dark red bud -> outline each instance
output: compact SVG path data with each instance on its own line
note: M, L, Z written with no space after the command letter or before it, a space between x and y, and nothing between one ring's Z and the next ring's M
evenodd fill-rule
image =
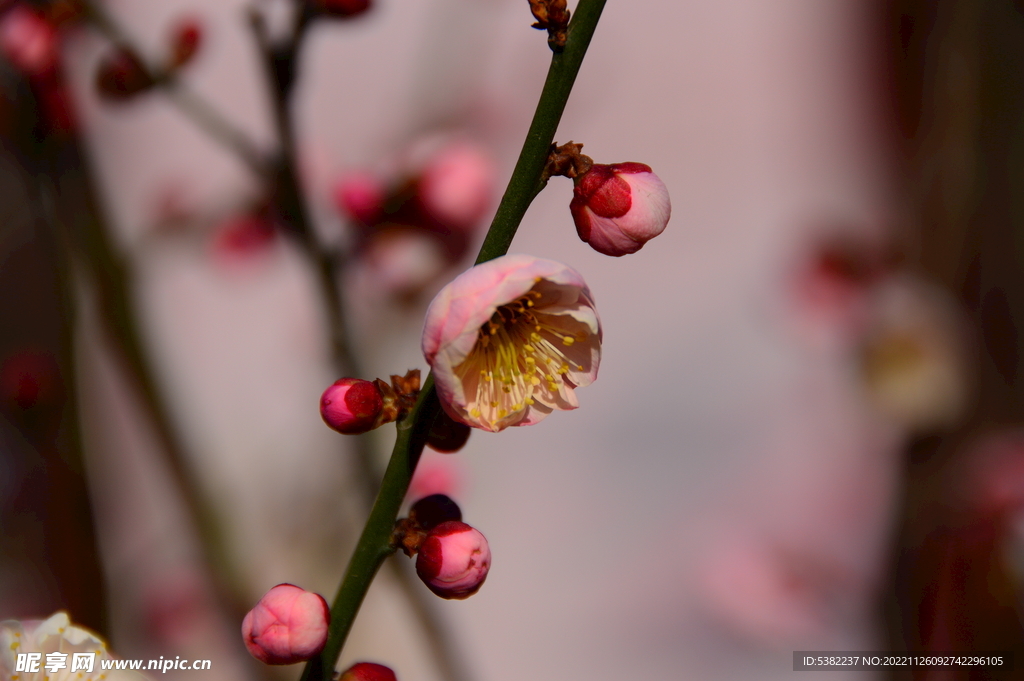
M108 99L125 101L147 90L153 86L154 82L138 57L133 52L123 49L119 49L109 54L101 61L97 74L96 84L100 95Z
M433 494L417 501L410 509L409 516L419 527L425 531L431 530L442 523L453 520L461 522L462 516L461 511L457 504L449 496L442 494Z

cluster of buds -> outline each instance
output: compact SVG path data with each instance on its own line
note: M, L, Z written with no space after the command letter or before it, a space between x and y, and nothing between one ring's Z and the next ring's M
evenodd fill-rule
M485 581L491 562L491 554L486 538L477 530L462 521L461 510L453 500L442 494L435 494L419 500L412 506L408 517L397 522L392 542L409 556L416 556L416 573L433 593L445 599L464 599L476 593Z
M648 241L663 232L672 213L668 192L660 178L645 164L630 162L607 165L595 164L591 158L580 153L583 145L570 142L564 145L552 147L545 173L545 179L556 174L574 179L574 189L570 209L579 237L600 253L616 257L636 252Z
M343 434L361 434L404 417L413 406L420 391L420 371L411 369L405 376L392 375L390 384L380 379L372 381L346 377L338 380L325 390L321 397L320 408L322 418L329 427Z
M170 47L169 54L164 65L155 70L148 67L134 50L126 46L117 46L102 58L96 73L96 87L101 96L110 101L127 101L153 88L159 81L172 75L193 59L199 50L203 35L201 26L198 21L192 18L186 18L173 27L169 42Z
M305 661L319 654L326 645L330 620L330 610L323 596L286 583L277 585L268 591L245 617L242 624L242 634L244 643L251 656L269 665L285 665Z
M495 184L493 163L487 154L476 144L461 140L436 148L421 161L410 163L412 170L403 178L391 183L369 171L348 172L335 183L332 199L338 210L354 228L356 252L386 290L400 297L412 297L434 281L441 273L466 255L474 232L491 204Z

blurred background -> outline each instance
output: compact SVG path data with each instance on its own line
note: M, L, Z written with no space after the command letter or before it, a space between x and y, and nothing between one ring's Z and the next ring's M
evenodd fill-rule
M1023 666L1024 445L1018 368L1024 312L1024 15L1010 0L697 2L609 1L556 136L581 143L597 163L646 162L667 184L674 210L667 230L635 255L609 259L578 240L569 214L570 182L554 177L526 215L511 251L564 261L582 273L596 298L605 336L600 380L579 392L580 409L497 434L475 432L457 455L425 453L410 496L445 491L489 540L495 561L485 587L467 601L439 601L409 577L409 561L398 555L375 582L342 658L386 663L405 681L648 678L709 679L790 678L795 650L1016 651ZM103 634L122 658L209 658L218 680L298 678L298 667L267 671L247 656L238 632L241 615L280 581L333 597L394 435L390 427L356 439L329 431L316 412L319 394L339 376L383 377L426 366L418 347L424 309L437 290L471 263L518 154L551 57L524 0L165 0L6 0L0 14L0 619L38 619L58 609ZM1024 672L977 670L803 673L807 678L1024 679Z

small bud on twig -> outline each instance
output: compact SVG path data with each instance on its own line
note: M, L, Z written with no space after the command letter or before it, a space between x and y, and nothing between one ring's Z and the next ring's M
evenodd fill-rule
M548 41L551 50L557 53L563 51L566 43L567 31L570 15L567 5L566 0L529 0L532 15L538 20L532 26L540 30L547 29L549 34Z

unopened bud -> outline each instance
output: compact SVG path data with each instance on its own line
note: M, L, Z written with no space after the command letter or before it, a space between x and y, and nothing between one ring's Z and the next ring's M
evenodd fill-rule
M426 165L419 183L418 191L420 202L428 214L448 229L463 231L471 229L480 221L490 204L494 188L495 172L492 161L482 148L468 142L456 142L440 150Z
M17 68L27 75L32 76L42 75L55 67L58 60L58 44L57 35L52 25L28 6L18 3L5 12L0 19L0 51Z
M671 211L669 195L663 183L651 170L649 166L638 163L622 163L610 165L594 164L588 171L575 179L574 194L570 208L580 238L599 252L612 256L620 256L636 252L649 240L662 232L667 224Z
M330 618L329 608L325 600L319 595L290 584L279 584L268 591L245 617L242 624L242 636L247 649L254 657L267 664L277 665L292 664L310 659L322 651L326 643Z
M451 520L441 523L429 532L419 548L416 561L416 573L433 593L445 599L463 599L475 594L486 578L491 562L491 553L486 539L479 531L460 521Z
M338 17L352 17L361 14L370 8L371 0L309 0L311 5L314 9L327 15Z
M453 453L459 451L467 442L471 431L470 427L451 418L445 411L441 410L432 424L427 437L427 446L441 453Z
M424 531L429 531L446 521L461 521L462 517L461 511L457 504L449 496L442 494L433 494L417 501L410 509L409 518Z
M356 222L365 226L370 226L377 221L383 212L386 192L382 182L372 174L365 172L352 172L341 177L337 182L334 188L333 196L335 204L340 212Z
M178 68L190 61L196 55L202 40L202 29L198 21L194 19L187 19L176 26L171 40L172 52L170 63L171 68Z
M342 673L338 681L397 681L396 675L389 667L375 663L363 662L355 664L346 671Z
M98 70L96 83L100 95L108 99L117 100L127 100L149 89L154 85L154 81L137 55L127 49L118 49L105 57L101 62Z
M321 397L320 406L321 415L325 423L334 430L346 434L358 434L367 432L380 425L378 420L384 408L384 401L380 388L372 382L354 378L341 378L325 390Z

